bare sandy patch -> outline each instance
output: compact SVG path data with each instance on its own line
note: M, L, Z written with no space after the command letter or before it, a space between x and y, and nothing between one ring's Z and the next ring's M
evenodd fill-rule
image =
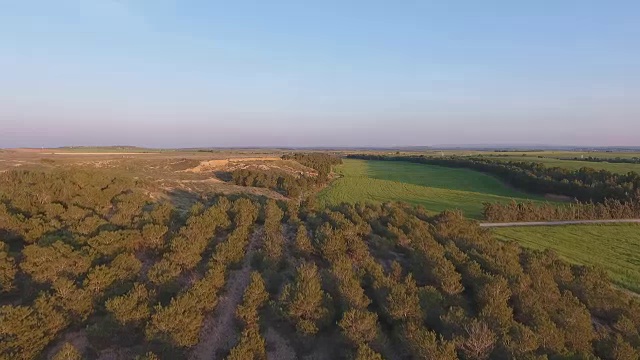
M193 168L185 170L183 171L197 173L216 170L226 166L232 163L237 163L255 161L275 161L280 160L280 158L274 157L248 157L244 158L236 158L222 159L218 159L203 161L197 166Z
M562 202L572 202L575 200L572 197L564 195L553 194L547 193L549 194L545 194L544 197L546 200Z
M264 336L267 344L267 359L272 360L293 360L297 359L295 351L284 337L274 329L271 327L269 327L266 332Z
M88 156L97 156L104 155L108 156L119 155L156 155L159 153L151 152L53 152L49 153L41 153L48 155L65 155Z

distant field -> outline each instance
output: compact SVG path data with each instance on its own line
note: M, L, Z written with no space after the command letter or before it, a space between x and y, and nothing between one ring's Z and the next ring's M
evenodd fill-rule
M556 158L547 157L543 158L539 158L536 156L512 156L504 157L491 157L491 159L502 161L530 161L541 163L549 167L560 167L575 170L585 167L589 167L598 170L605 170L617 173L626 173L632 171L640 173L640 164L618 163L598 162L594 162L574 160L563 160ZM560 157L572 157L568 155L564 155Z
M576 225L549 227L551 226L507 228L494 229L497 238L504 240L513 240L525 246L536 249L552 249L561 257L571 262L579 264L598 265L606 269L614 282L630 290L640 293L640 225L634 224L618 224L614 225Z
M335 170L342 176L319 194L319 199L322 204L338 204L342 202L370 202L402 201L423 206L429 211L438 212L448 209L460 209L469 217L480 218L484 202L490 202L532 199L543 201L543 197L527 194L510 188L491 176L467 169L456 169L437 166L399 162L372 161L345 159L343 164Z
M64 148L48 149L43 150L47 152L62 153L155 153L168 151L172 151L174 150L154 149L149 148L129 147L62 147ZM39 149L34 149L37 151Z
M563 159L570 159L590 156L603 159L610 158L617 158L630 159L636 157L640 157L640 152L587 152L565 151L522 151L504 152L473 150L447 150L441 151L430 150L426 151L413 151L401 152L402 155L412 155L416 156L420 155L429 156L483 156L494 160L503 161L517 161L536 162L541 163L549 167L560 167L575 170L585 167L589 167L598 170L605 170L617 173L626 173L632 171L640 173L640 164L611 163L603 162L594 162L575 160L560 160ZM393 156L397 153L388 151L370 151L367 153ZM361 151L350 153L363 153Z

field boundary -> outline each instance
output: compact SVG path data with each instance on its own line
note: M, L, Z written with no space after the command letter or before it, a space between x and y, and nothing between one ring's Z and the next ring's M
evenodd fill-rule
M640 223L640 219L605 219L601 220L581 220L559 221L541 221L531 222L516 222L494 223L479 223L480 227L490 228L497 227L507 227L530 226L557 226L568 225L591 224L600 224L623 223Z

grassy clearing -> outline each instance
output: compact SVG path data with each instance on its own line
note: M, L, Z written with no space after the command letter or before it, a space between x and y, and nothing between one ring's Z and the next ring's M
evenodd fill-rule
M424 206L429 211L438 212L448 209L460 209L469 217L480 218L484 202L489 202L531 199L542 201L542 197L533 196L510 188L491 176L467 169L455 169L429 165L398 162L372 161L345 159L343 164L335 170L342 176L319 194L319 201L323 204L329 205L341 203L400 201Z
M576 225L545 227L518 227L493 229L498 239L515 241L525 246L536 249L552 249L561 257L573 263L601 266L606 269L615 283L630 290L640 293L640 224L610 224L606 225Z

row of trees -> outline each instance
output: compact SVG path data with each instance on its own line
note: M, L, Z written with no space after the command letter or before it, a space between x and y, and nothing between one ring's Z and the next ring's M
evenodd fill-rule
M351 155L347 157L370 160L405 161L426 164L462 168L467 168L495 175L511 185L532 193L565 195L586 202L602 202L606 199L611 199L623 201L640 201L640 175L634 171L624 174L613 173L605 170L597 170L586 167L577 170L573 170L559 167L548 167L538 162L502 161L480 157L448 157L400 156L364 155Z
M623 158L619 157L611 158L603 158L599 157L590 156L586 157L577 158L579 157L567 158L561 158L561 160L570 160L579 161L596 162L618 163L635 164L640 164L640 157Z
M497 222L553 221L572 220L596 220L619 219L635 219L640 218L640 202L626 202L608 199L601 203L595 203L591 202L585 203L580 202L563 204L520 202L513 201L509 203L484 203L483 218L488 221Z
M205 315L213 310L216 306L219 293L225 283L225 277L229 269L237 264L243 259L251 231L258 214L258 207L247 199L239 199L229 206L219 204L229 204L224 197L217 205L206 210L203 215L208 213L210 209L215 209L212 214L226 207L234 214L234 228L225 240L217 244L208 262L204 276L195 282L187 289L173 298L167 306L157 305L155 311L146 327L145 332L148 340L157 340L181 348L188 348L198 343ZM187 221L188 226L195 222ZM201 218L195 217L196 221Z
M227 359L232 360L257 359L266 359L265 341L260 334L260 317L259 313L269 298L262 276L257 272L251 273L251 280L243 295L243 302L237 308L236 315L243 325L243 330L239 342L231 351Z

